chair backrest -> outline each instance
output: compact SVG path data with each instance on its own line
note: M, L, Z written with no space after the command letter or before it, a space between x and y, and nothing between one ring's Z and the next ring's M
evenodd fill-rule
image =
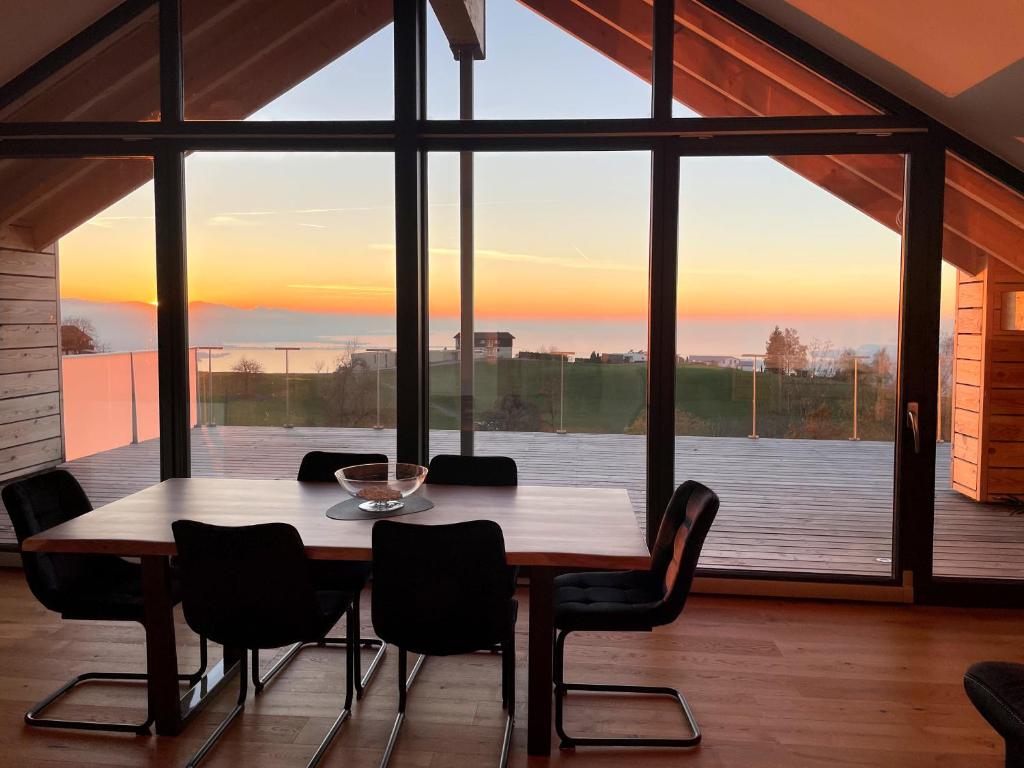
M387 463L388 459L385 455L374 453L354 453L311 451L304 456L300 464L297 476L297 481L310 482L336 482L335 473L339 469L362 464Z
M671 498L661 523L652 553L652 573L662 583L664 594L660 609L660 620L669 624L676 619L683 609L691 588L695 570L706 537L719 508L719 498L712 490L695 481L686 481L676 489Z
M442 525L422 525L384 520L375 523L372 533L373 561L372 619L375 631L381 639L412 652L434 655L451 655L489 648L504 639L514 608L514 586L508 577L504 541L500 526L493 521L481 520Z
M505 456L470 456L439 454L430 459L426 483L471 486L515 486L518 482L517 464L513 459Z
M68 471L57 469L8 484L2 491L2 499L12 522L19 545L27 538L78 517L92 510L92 506L86 494L76 479ZM117 559L107 555L59 554L22 552L21 556L27 581L35 597L46 607L57 612L62 611L62 598L69 590L83 582L102 560Z
M285 522L233 527L218 526L187 520L177 520L172 525L177 551L177 565L185 619L193 631L223 645L244 648L274 648L300 641L317 640L324 630L321 613L309 573L309 566L299 532Z

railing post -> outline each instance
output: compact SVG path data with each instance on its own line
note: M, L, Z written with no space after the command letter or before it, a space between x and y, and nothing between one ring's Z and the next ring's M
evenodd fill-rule
M758 353L747 353L742 356L752 358L752 428L751 433L747 436L751 439L758 439L757 426L757 360L763 356Z
M132 433L131 444L138 444L138 427L137 408L136 381L134 363L134 353L129 351L130 375L131 401L131 421Z

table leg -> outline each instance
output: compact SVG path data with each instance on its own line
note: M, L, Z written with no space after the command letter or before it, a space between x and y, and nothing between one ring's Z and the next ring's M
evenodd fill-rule
M555 569L547 567L532 567L530 573L528 675L528 725L527 732L528 754L535 756L549 756L551 751L552 731L552 702L553 688L552 675L554 630L553 623L553 584Z
M178 666L170 583L170 569L168 557L159 556L147 556L142 558L143 584L148 679L147 683L149 710L155 721L157 733L161 735L177 735L182 727L178 681Z

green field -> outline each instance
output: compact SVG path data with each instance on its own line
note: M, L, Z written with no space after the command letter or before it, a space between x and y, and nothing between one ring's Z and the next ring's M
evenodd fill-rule
M561 389L559 361L509 359L492 362L478 361L475 367L475 418L477 429L507 429L519 431L551 431L559 427ZM765 437L841 439L852 436L852 381L849 374L832 377L787 376L776 373L758 373L758 433ZM564 427L572 433L642 433L646 430L644 405L647 369L645 365L616 365L581 361L564 366ZM677 435L746 436L751 428L752 373L683 363L677 367ZM296 426L372 427L377 421L377 372L346 369L331 373L290 375L291 423ZM213 373L213 416L216 423L227 425L280 425L286 423L284 374ZM859 434L863 439L891 440L894 432L895 388L891 381L880 383L871 371L862 371L859 381L858 406ZM436 429L459 429L458 366L454 362L430 367L430 427ZM395 370L380 371L381 425L392 427L395 423ZM206 392L207 374L199 373L200 392ZM206 417L205 399L201 398L201 421Z

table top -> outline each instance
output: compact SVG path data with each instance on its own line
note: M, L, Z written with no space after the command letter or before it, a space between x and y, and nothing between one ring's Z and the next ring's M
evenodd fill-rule
M222 525L241 525L280 521L296 526L312 559L370 560L372 520L334 520L326 517L326 510L349 496L336 484L275 480L190 478L168 480L25 540L22 548L27 551L103 553L125 556L170 555L176 553L170 523L181 518ZM436 505L430 510L390 518L400 522L438 524L477 519L492 519L502 526L509 564L576 568L625 569L650 567L648 550L625 489L603 489L538 486L488 487L425 485L418 491Z

